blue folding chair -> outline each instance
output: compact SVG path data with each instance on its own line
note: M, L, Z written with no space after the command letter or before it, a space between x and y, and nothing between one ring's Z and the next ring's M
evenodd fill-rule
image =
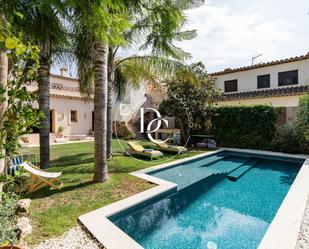
M10 175L15 176L16 173L19 169L19 165L22 163L23 159L22 161L22 156L16 156L11 158L11 164L7 169L7 174Z

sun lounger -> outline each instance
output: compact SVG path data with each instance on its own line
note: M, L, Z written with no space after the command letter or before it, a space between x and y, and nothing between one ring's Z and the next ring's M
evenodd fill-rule
M201 143L197 143L196 146L199 148L208 148L215 149L216 147L216 142L214 140L208 138L204 139Z
M52 188L60 190L63 184L59 179L60 175L61 177L61 172L55 172L57 173L51 172L47 172L42 170L29 162L26 161L19 165L22 168L31 175L30 180L30 184L29 189L27 193L31 193L45 186L49 186Z
M173 153L182 153L187 152L187 148L186 148L182 146L173 145L169 145L162 141L161 143L156 143L156 144L160 149L162 151Z
M154 159L152 158L163 157L163 153L161 151L150 149L145 149L141 144L136 141L129 141L128 144L130 147L130 149L126 151L126 154L133 155L135 155L147 157L152 160Z

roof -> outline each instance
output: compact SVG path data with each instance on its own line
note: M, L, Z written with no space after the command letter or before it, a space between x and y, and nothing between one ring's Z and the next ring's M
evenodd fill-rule
M80 94L79 87L71 87L65 86L61 84L52 83L50 89L50 96L55 97L62 97L80 99L84 99L84 97ZM28 91L30 91L32 92L37 90L37 82L36 84L35 82L28 85L27 86Z
M309 53L305 54L307 55L304 55L288 58L280 60L278 60L262 63L257 64L249 66L241 67L233 69L230 68L220 71L209 74L212 76L216 76L233 73L243 71L254 69L271 66L276 65L293 62L309 59Z
M62 79L74 81L78 82L78 79L76 78L71 77L67 76L64 76L55 74L51 74L51 77L54 78Z
M260 98L275 97L288 96L297 95L301 95L307 93L309 93L309 85L305 86L306 85L301 85L299 86L288 87L282 88L278 88L261 90L249 91L245 92L233 93L227 93L222 95L220 100L218 101L229 101L234 100L249 99Z

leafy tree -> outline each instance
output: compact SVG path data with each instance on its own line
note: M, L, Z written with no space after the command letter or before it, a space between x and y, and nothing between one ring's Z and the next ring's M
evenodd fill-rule
M39 50L39 60L40 66L37 73L38 74L37 83L38 81L39 110L45 115L41 117L40 126L40 164L41 168L45 168L49 167L50 155L49 137L50 131L50 117L49 113L50 109L50 69L53 61L63 55L68 45L67 33L64 25L67 12L67 9L64 1L58 0L46 0L42 1L36 0L29 0L25 1L21 0L3 0L7 5L12 7L14 12L18 13L23 18L14 18L12 25L16 32L22 32L24 40L28 41L38 46Z
M76 36L75 52L78 59L78 72L81 92L89 96L91 92L92 84L92 80L94 77L95 129L95 168L94 181L103 181L107 179L107 169L106 160L111 154L111 139L112 129L111 106L111 96L112 88L116 89L115 85L122 88L117 88L119 95L123 92L128 81L124 72L129 72L128 68L132 68L134 61L142 65L142 62L149 61L148 65L155 65L153 58L148 57L134 56L117 61L116 56L119 49L125 45L133 45L133 43L141 42L140 37L144 36L143 49L152 48L152 54L156 56L162 55L167 56L172 56L178 59L188 56L185 52L173 45L172 41L185 39L196 35L194 31L182 33L180 30L185 20L183 9L187 8L194 2L202 3L205 1L182 1L96 1L91 5L77 2L74 7L74 15L76 19L74 23L75 28L74 33ZM97 58L94 58L94 54L98 56L96 45L98 42L104 46L108 44L108 65L107 72L108 86L106 86L106 76L102 70L105 70L105 59L100 63L104 68L96 68ZM107 52L105 48L101 56L106 56ZM107 127L104 118L106 114L107 118ZM140 72L146 72L145 67ZM104 92L107 87L109 92ZM98 89L103 89L99 94ZM127 70L119 70L124 67ZM99 79L101 79L100 85L98 85ZM107 149L105 142L107 139ZM160 64L162 60L156 63Z
M167 77L171 77L175 71L183 68L183 65L176 60L183 60L191 56L173 43L193 39L196 35L196 30L181 30L186 20L184 13L185 10L201 6L205 2L202 0L179 0L177 1L140 1L138 8L134 7L129 9L129 19L133 20L133 24L125 33L126 47L139 46L139 51L150 49L150 55L145 56L135 55L131 55L117 60L117 54L121 47L119 46L109 46L108 79L107 121L107 158L110 159L112 151L112 91L116 92L118 100L122 99L128 86L138 88L140 83L146 80L154 82L156 78L162 80ZM173 58L173 60L167 58Z
M167 99L162 102L159 107L159 111L164 115L177 118L176 119L180 124L182 142L184 143L188 138L191 133L192 129L200 129L196 127L202 125L209 114L208 110L216 104L216 100L219 96L219 91L215 89L214 79L207 75L204 65L201 62L190 65L186 70L179 71L174 78L168 81L166 85L167 89Z
M72 10L74 27L74 49L78 64L78 75L80 82L80 86L81 92L90 94L92 85L94 81L94 116L95 120L94 125L95 147L95 164L93 182L102 182L108 179L108 175L106 155L106 134L107 96L108 74L107 76L108 62L108 45L116 45L124 43L123 35L123 31L129 27L129 23L127 19L127 9L124 2L120 1L109 1L97 0L90 2L75 0L71 6Z
M0 153L0 158L6 157L9 159L16 153L19 147L18 139L23 135L31 132L30 127L38 125L38 120L40 116L33 109L32 105L37 99L35 94L27 91L26 84L36 80L36 75L39 63L38 56L39 51L37 47L30 44L25 44L15 36L11 35L6 37L2 45L7 49L10 62L10 67L8 80L6 85L0 85L0 114L1 112L0 126L1 130L0 135L0 145L2 153ZM27 63L30 59L32 61L31 66Z

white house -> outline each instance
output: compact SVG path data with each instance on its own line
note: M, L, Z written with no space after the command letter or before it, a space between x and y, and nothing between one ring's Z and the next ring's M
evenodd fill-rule
M299 97L309 92L309 52L308 54L291 58L263 63L249 66L232 69L225 69L225 70L213 73L211 75L216 78L216 87L220 89L223 93L221 100L218 103L218 105L243 105L266 104L270 104L275 107L284 107L285 115L285 121L288 123L295 121Z
M62 68L60 71L60 75L51 74L50 103L50 130L51 134L50 136L51 142L55 142L59 127L63 127L65 140L78 140L91 139L90 135L91 135L94 129L94 111L93 96L91 96L88 100L81 96L79 89L78 80L67 76L66 69ZM128 122L131 118L148 99L145 95L146 91L146 84L141 84L140 89L127 89L126 96L128 97L122 102L117 102L114 96L112 102L113 108L112 112L113 116L113 120L123 121ZM39 130L35 127L32 134L25 135L23 140L28 142L30 144L39 144ZM35 82L27 86L28 91L37 91L37 85ZM38 104L35 103L33 108L38 109Z
M299 56L287 59L279 60L243 67L232 69L226 69L222 71L210 74L216 78L216 86L223 91L223 97L221 101L219 101L219 105L240 105L263 104L270 104L276 107L297 107L299 96L309 92L309 52L307 55Z

